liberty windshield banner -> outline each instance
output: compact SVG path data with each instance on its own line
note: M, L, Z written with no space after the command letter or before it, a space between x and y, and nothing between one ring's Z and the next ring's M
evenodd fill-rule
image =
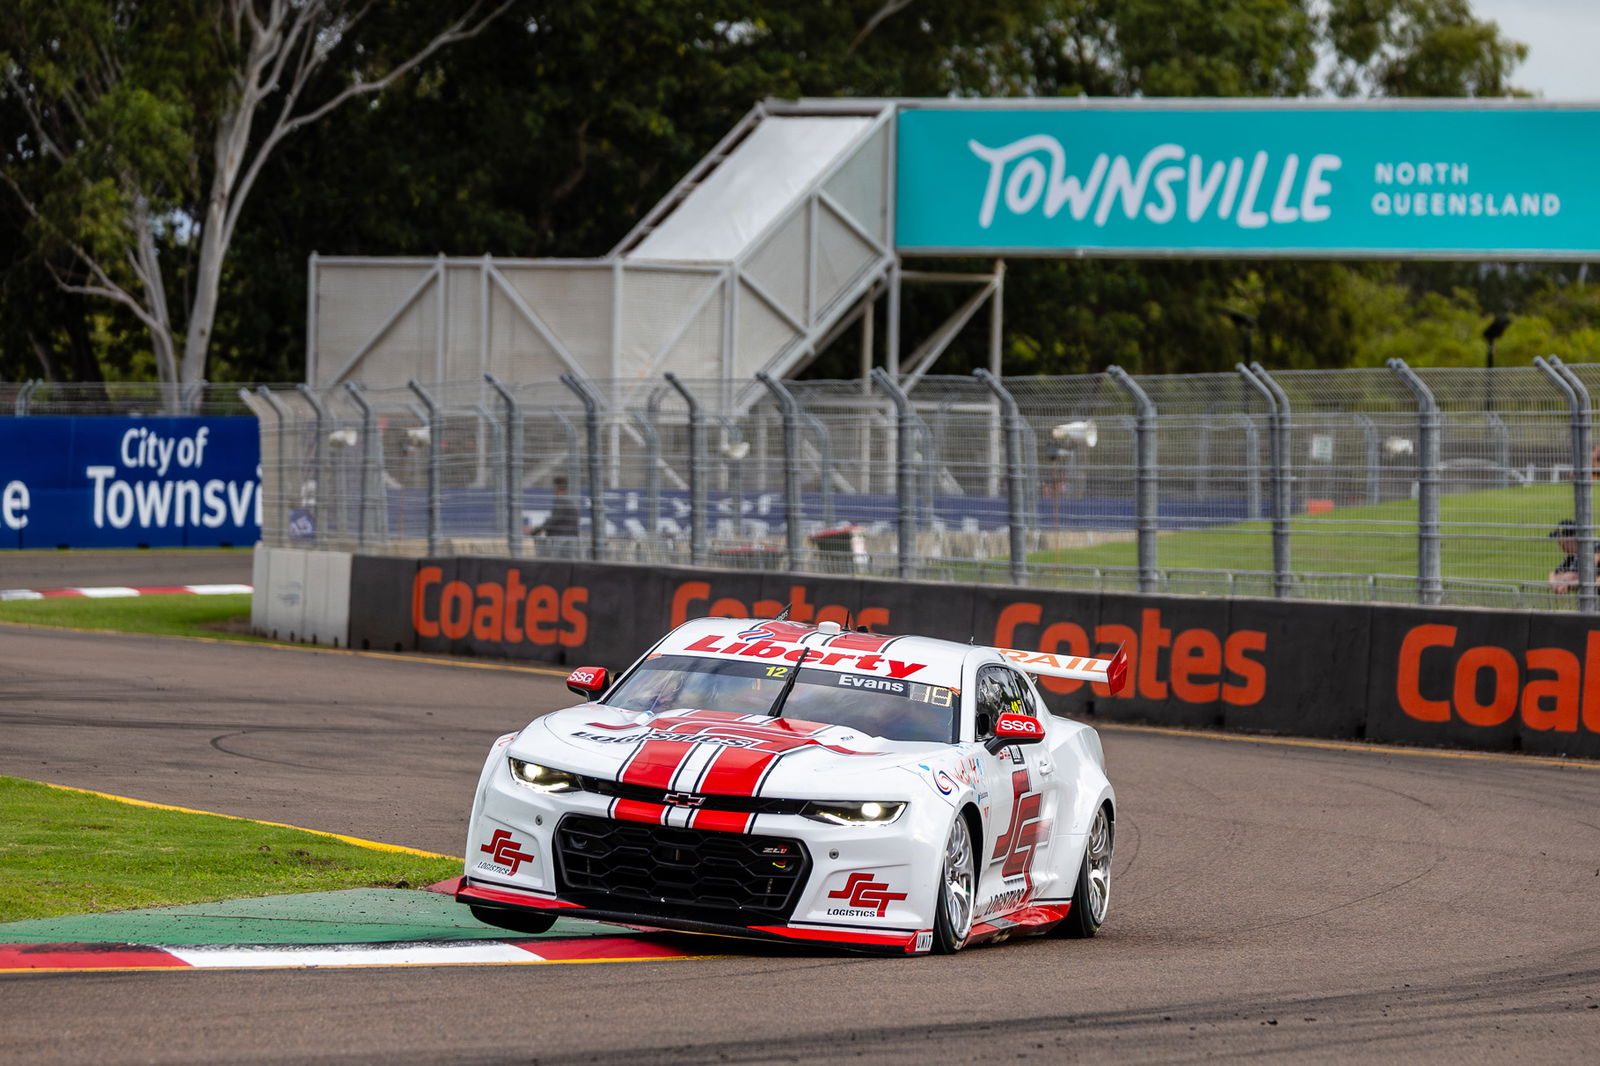
M1479 257L1580 259L1600 256L1600 110L1525 106L1454 108L1089 107L905 109L899 117L897 245L902 252L1267 256Z
M0 548L220 546L252 544L258 539L261 517L258 421L245 417L48 417L0 418Z

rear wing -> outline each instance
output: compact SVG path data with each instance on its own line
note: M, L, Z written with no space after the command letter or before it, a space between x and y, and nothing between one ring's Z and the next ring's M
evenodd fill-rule
M1031 674L1095 682L1107 685L1112 694L1119 692L1126 683L1128 659L1124 645L1120 647L1111 659L1100 659L1083 656L1064 656L1034 651L998 648L999 653L1019 668Z

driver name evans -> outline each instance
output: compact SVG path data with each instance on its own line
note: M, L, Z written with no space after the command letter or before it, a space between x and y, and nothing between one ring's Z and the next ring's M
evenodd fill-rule
M906 681L874 677L866 677L842 673L837 675L839 686L885 692L907 697L911 692Z

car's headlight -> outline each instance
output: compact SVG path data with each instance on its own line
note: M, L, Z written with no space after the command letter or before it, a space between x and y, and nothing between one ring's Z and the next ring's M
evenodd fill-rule
M829 801L808 803L803 815L811 819L837 825L851 826L882 825L891 823L900 817L907 805L904 801L868 801L858 802Z
M561 793L579 790L581 786L577 776L568 772L513 758L509 759L510 769L513 776L519 783L536 791L547 793Z

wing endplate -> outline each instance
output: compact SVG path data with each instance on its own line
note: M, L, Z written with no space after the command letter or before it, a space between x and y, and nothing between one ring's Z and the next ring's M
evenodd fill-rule
M1019 668L1031 674L1095 682L1107 685L1112 693L1120 692L1126 683L1128 660L1125 647L1120 646L1112 658L1104 659L1082 656L1059 655L1035 651L998 648L999 653Z

